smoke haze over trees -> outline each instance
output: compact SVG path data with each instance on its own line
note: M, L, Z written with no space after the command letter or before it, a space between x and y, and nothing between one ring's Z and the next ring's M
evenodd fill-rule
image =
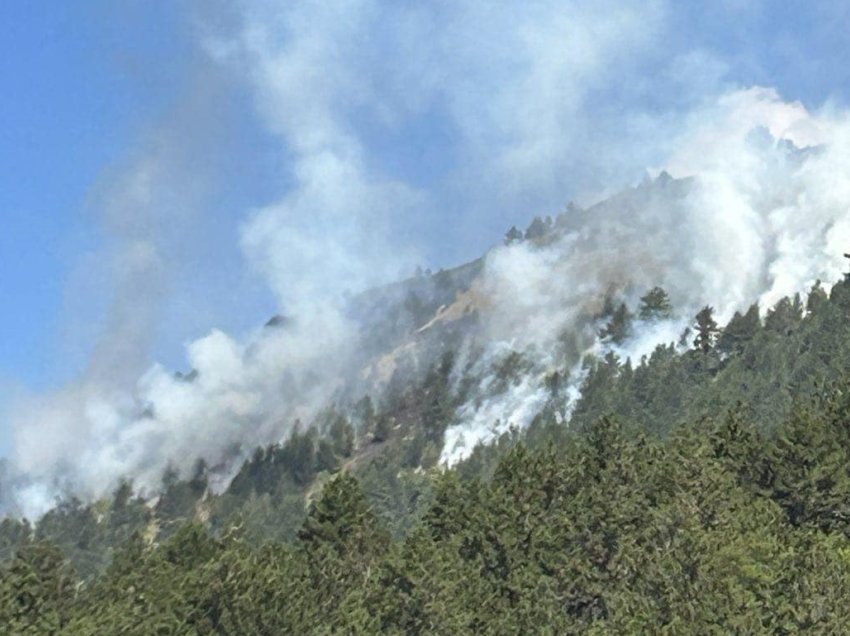
M804 86L786 58L797 37L769 29L788 9L725 0L696 21L687 3L624 0L414 5L373 0L340 3L247 0L182 4L180 84L132 146L92 186L87 205L96 240L74 266L66 291L68 340L87 351L72 377L40 389L0 390L9 451L0 461L0 624L14 631L86 633L308 633L321 624L327 632L517 633L544 623L564 632L707 631L835 631L846 623L850 442L846 437L850 328L850 111L842 99ZM850 14L825 3L794 31L816 30L825 47ZM826 55L812 45L812 67ZM258 163L239 161L246 146ZM747 41L758 30L765 50Z
M631 104L620 116L595 107L603 87L657 63L658 45L676 13L663 1L639 9L613 1L588 10L566 3L540 2L517 31L511 11L475 4L443 11L354 2L339 16L312 2L278 11L271 4L250 2L220 15L212 7L194 14L199 73L236 74L253 100L259 117L288 158L279 200L247 213L238 238L245 260L268 286L288 327L232 335L216 329L186 344L187 383L150 358L151 345L183 244L197 235L210 188L191 158L202 152L215 116L198 116L219 97L205 82L198 83L121 169L108 176L96 198L116 276L101 334L84 374L53 394L25 396L8 410L14 439L9 461L16 478L11 504L37 515L65 491L87 498L103 496L126 476L152 494L168 465L185 475L200 456L226 481L250 447L286 439L296 420L309 421L343 390L378 391L380 359L402 344L398 338L381 341L371 318L350 309L359 292L402 278L433 247L482 236L495 221L502 224L490 242L523 217L534 219L509 245L492 249L457 281L441 270L406 297L408 311L384 321L395 337L429 325L441 305L479 320L476 346L485 346L474 373L485 383L492 360L515 350L529 357L535 368L507 404L483 395L447 432L446 461L488 434L493 421L525 427L536 412L542 379L556 363L547 356L560 341L577 372L601 328L592 324L608 300L630 304L656 285L665 288L677 313L657 322L645 320L602 340L637 358L660 342L676 340L699 307L711 301L721 322L755 302L766 308L783 295L807 291L816 280L837 280L850 231L846 217L848 124L840 108L809 109L765 87L738 88L695 81L696 74L667 76L656 89L687 88L665 113L652 109L638 84L624 83L618 99ZM389 168L406 162L369 144L369 129L391 135L425 124L452 128L453 150L426 184ZM454 210L448 230L422 244L408 237L421 233L432 209ZM668 61L673 69L696 61L677 49ZM467 90L470 81L488 94L487 107ZM618 183L644 182L608 197ZM561 211L570 193L585 202ZM470 34L491 48L468 47ZM402 56L377 55L399 49Z

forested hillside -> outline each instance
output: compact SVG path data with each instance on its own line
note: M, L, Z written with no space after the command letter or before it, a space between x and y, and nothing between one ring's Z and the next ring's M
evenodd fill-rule
M671 307L663 289L649 289L637 306L609 305L602 316L603 355L585 358L579 396L566 420L557 408L572 379L566 366L547 377L550 398L526 431L512 430L449 469L439 463L445 431L467 398L468 383L457 382L459 358L449 345L420 379L395 386L379 399L365 396L350 408L331 407L284 442L256 450L223 492L210 488L208 467L200 461L188 480L167 471L159 498L143 500L126 481L107 499L92 503L64 500L35 524L9 517L0 522L0 622L6 633L132 634L367 633L529 633L546 624L553 633L797 633L842 633L850 619L850 282L844 280L827 292L817 284L805 298L785 298L761 316L756 306L718 326L709 306L695 316L691 330L640 360L621 360L615 352L636 321L662 320ZM521 382L529 366L516 351L498 365L498 392Z

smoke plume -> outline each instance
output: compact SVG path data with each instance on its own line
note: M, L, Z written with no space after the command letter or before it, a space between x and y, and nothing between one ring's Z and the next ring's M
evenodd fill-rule
M535 371L505 392L462 410L460 423L448 430L442 460L451 463L468 454L477 443L486 442L512 427L525 428L549 397L544 384L546 374L571 362L575 397L582 355L612 349L623 359L638 360L659 344L675 343L701 306L711 302L721 323L756 301L764 310L784 296L807 292L818 281L838 281L844 265L843 253L850 242L850 200L847 196L850 171L847 116L828 112L811 114L801 104L784 102L772 89L755 88L727 93L705 109L687 115L671 133L676 141L660 175L564 218L561 239L543 246L530 241L495 249L489 255L481 285L491 304L485 313L494 352L481 358L478 371L484 388L493 381L489 369L507 346L533 361ZM607 297L636 308L640 296L656 285L669 292L675 315L667 321L638 324L625 344L614 346L600 344L596 319ZM572 333L576 343L571 356L560 349L559 336ZM565 419L571 406L569 399L561 406Z
M582 2L541 0L525 3L404 3L369 0L283 2L246 0L226 10L198 10L196 35L206 60L198 72L199 86L211 72L228 76L227 90L249 95L256 119L280 152L280 197L259 209L245 210L237 238L247 268L262 280L274 297L282 323L235 336L215 328L184 346L189 374L176 375L150 358L163 304L172 298L183 245L193 243L211 189L209 175L198 159L214 144L216 92L188 90L176 112L101 185L95 198L109 242L103 254L113 275L108 316L85 373L61 390L18 401L10 421L16 436L10 461L7 505L34 517L68 491L89 499L102 496L127 476L144 492L155 492L166 466L185 473L200 456L225 479L246 448L283 439L354 380L365 360L347 302L357 292L404 277L419 263L437 266L479 256L511 225L536 214L556 214L571 197L584 206L569 208L554 243L527 242L491 249L473 293L487 302L479 308L485 351L472 371L480 378L480 399L465 406L447 433L443 459L451 463L508 426L526 426L545 401L544 378L551 368L579 364L583 354L599 349L594 321L607 295L632 304L655 284L668 290L676 313L672 320L642 328L618 353L635 358L678 333L699 307L710 301L723 319L753 301L767 305L782 296L837 277L850 236L850 130L845 113L826 108L813 112L767 88L740 88L726 82L723 60L671 38L673 5L663 0ZM504 391L494 391L493 364L513 350L527 358L531 371Z

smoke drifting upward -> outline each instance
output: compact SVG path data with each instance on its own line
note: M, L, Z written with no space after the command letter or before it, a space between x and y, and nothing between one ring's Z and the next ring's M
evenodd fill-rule
M81 316L66 317L66 321L98 321L99 329L87 363L78 378L55 393L20 397L9 410L15 437L12 470L21 489L14 501L0 502L13 508L20 506L31 516L51 505L58 494L71 491L87 498L103 492L127 466L127 451L116 448L116 437L144 408L135 389L152 364L151 353L174 289L199 247L190 246L204 217L202 211L209 198L218 152L213 146L223 138L212 133L223 110L226 83L220 74L197 75L162 119L143 134L142 142L119 164L110 168L93 188L90 197L91 214L104 241L99 249L81 262L68 295L80 296L70 304L78 307L85 304L106 305L102 318L85 306ZM91 289L79 283L84 280L99 281L105 288L104 298L92 298ZM149 447L135 452L151 454L156 449Z
M526 427L548 398L542 379L569 359L559 348L563 333L573 334L573 396L581 378L576 375L581 355L604 349L597 336L600 325L593 322L607 296L636 308L640 295L661 284L670 294L676 314L668 321L638 325L631 339L615 349L619 357L637 360L658 345L675 342L702 305L712 303L722 323L755 301L766 309L785 296L806 292L818 281L838 281L844 264L842 254L850 243L850 121L845 114L811 114L799 104L783 102L772 89L755 88L722 95L714 105L688 115L675 135L676 145L663 167L679 177L675 179L667 172L564 219L561 239L542 247L528 242L492 250L487 261L481 293L490 299L487 318L494 353L483 356L478 369L484 389L493 381L488 370L507 344L535 362L536 383L527 378L501 395L493 396L480 407L464 408L462 422L448 431L442 460L452 463L510 427ZM571 404L562 404L565 417Z
M209 176L194 158L215 141L214 92L183 100L175 120L163 125L96 197L111 242L106 252L114 275L109 316L86 373L69 387L16 405L12 504L32 517L50 506L59 493L101 497L126 476L145 492L154 492L167 465L186 472L199 456L227 476L238 451L285 438L298 418L306 420L359 374L363 356L345 300L353 293L399 278L424 257L437 261L478 256L510 225L534 214L555 212L570 197L602 202L569 212L557 243L491 249L473 291L479 297L486 353L477 365L483 399L462 409L458 425L449 429L443 458L450 463L506 426L527 424L545 400L541 381L559 354L578 364L581 354L599 347L592 318L610 293L633 303L654 284L667 288L677 312L671 321L642 329L620 354L637 356L675 334L700 306L710 301L723 317L755 300L767 305L782 296L837 277L850 236L850 127L844 112L810 112L764 88L741 90L721 86L717 62L703 51L665 50L671 6L660 0L641 4L612 0L592 4L542 0L518 5L477 2L427 5L355 0L346 3L246 1L221 24L210 18L198 31L208 62L202 71L228 74L230 90L249 91L260 123L287 159L280 175L282 193L276 202L246 213L237 239L248 266L266 282L288 322L238 337L215 330L185 346L190 378L176 376L149 357L159 315L180 262L180 246L191 243L203 213ZM524 352L533 371L507 393L488 394L492 362L511 351ZM648 166L686 181L663 176L603 200L602 194L638 180ZM566 331L572 351L562 350Z

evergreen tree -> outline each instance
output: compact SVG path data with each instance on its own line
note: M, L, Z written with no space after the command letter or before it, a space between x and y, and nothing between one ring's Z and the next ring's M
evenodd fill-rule
M621 303L613 313L610 318L607 324L600 330L599 335L604 342L608 342L616 344L620 344L626 340L631 333L633 317L625 303Z
M418 294L411 290L407 295L404 302L404 308L413 324L414 328L420 326L429 316L429 310Z
M372 399L369 395L366 395L358 401L354 408L355 417L359 425L359 431L363 434L371 434L375 425L376 413Z
M743 316L737 311L727 325L722 331L717 341L717 350L725 354L738 354L742 353L747 344L756 336L761 325L758 306L754 303Z
M654 287L640 299L639 318L647 321L669 319L672 315L672 308L667 293L662 287Z
M376 420L372 438L372 442L379 443L386 441L390 437L392 429L392 423L390 418L388 415L382 414Z
M531 223L526 230L524 237L527 240L532 240L539 239L545 236L547 232L547 228L546 224L539 216L535 216Z
M696 316L695 321L695 326L696 336L693 342L695 348L704 354L708 354L714 346L715 340L719 330L718 326L713 317L713 308L709 306L705 306Z
M509 246L516 243L523 241L523 233L518 230L515 225L511 227L506 233L504 239L504 245Z
M26 519L20 520L9 516L0 520L0 564L8 561L25 545L29 543L33 537L33 533L31 525Z
M806 310L808 314L817 314L828 300L828 296L821 285L821 281L817 280L810 291L808 297L807 297Z
M785 298L781 299L774 307L769 310L765 319L765 328L776 333L787 336L797 329L803 317L803 307L799 295L795 295L794 299Z
M318 443L316 454L316 467L317 471L324 471L335 472L339 467L339 461L335 453L333 444L328 439L321 439Z
M355 438L354 430L349 421L342 415L337 415L333 420L329 430L329 434L333 447L335 453L342 457L349 457L353 454Z
M51 634L60 633L67 623L78 585L76 573L57 547L49 543L37 542L25 546L8 566L0 570L0 627L6 634Z
M315 474L315 443L314 434L312 430L301 433L295 430L285 444L278 459L279 463L286 467L292 479L297 485L306 486L311 482Z
M422 424L427 440L437 443L441 441L445 430L449 424L454 412L449 379L454 363L454 357L452 352L447 350L442 355L438 363L431 368L423 383L421 392L422 406Z

